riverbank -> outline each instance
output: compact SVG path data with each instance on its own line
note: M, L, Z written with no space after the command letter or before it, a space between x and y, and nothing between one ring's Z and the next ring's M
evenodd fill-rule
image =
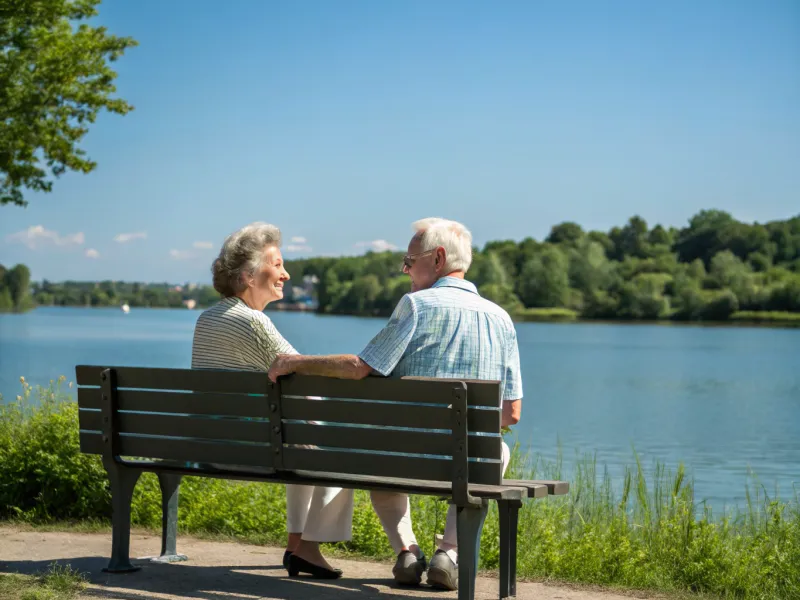
M800 313L775 311L741 311L733 313L727 320L690 320L674 318L651 319L589 318L582 317L577 311L564 308L527 308L510 314L513 320L520 323L530 322L576 324L611 324L710 327L760 327L783 328L800 328ZM298 308L288 305L279 304L268 306L266 313L302 313L330 317L357 317L386 320L391 313L384 313L333 312L321 313L306 307ZM130 311L151 310L175 310L180 312L205 310L206 306L200 306L190 309L186 307L133 306ZM25 312L38 308L50 308L120 310L117 306L54 306L36 306ZM0 311L0 314L23 314L15 311Z
M672 593L696 592L744 600L784 600L800 593L800 505L797 497L781 502L754 490L746 507L719 514L695 502L693 485L682 468L672 472L660 466L648 477L638 461L626 469L621 486L613 486L607 471L588 456L572 465L569 496L527 501L520 512L518 567L519 577ZM80 454L76 404L65 400L57 387L36 390L26 387L22 400L0 407L0 518L38 524L66 521L107 525L111 512L107 478L99 457ZM280 545L285 538L285 489L281 486L186 477L180 491L179 526L182 534L223 535L258 545ZM352 541L330 547L342 556L390 560L393 554L365 492L357 492ZM413 522L424 552L432 556L434 535L442 532L447 505L430 497L412 497ZM154 531L161 525L160 494L156 477L145 473L133 492L132 523ZM517 447L507 477L547 479L563 479L561 465L522 455ZM493 504L482 535L481 568L495 571L499 563L499 530L496 508Z

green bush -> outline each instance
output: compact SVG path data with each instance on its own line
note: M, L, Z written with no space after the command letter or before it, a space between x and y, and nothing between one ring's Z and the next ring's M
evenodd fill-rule
M525 577L665 591L697 592L741 600L786 600L800 597L800 505L797 496L785 503L756 492L745 508L714 517L710 508L695 505L693 487L682 466L672 473L657 463L649 476L634 454L635 464L626 471L621 489L615 489L607 471L599 471L594 457L578 457L569 476L570 495L525 502L519 518L518 574ZM110 508L108 485L99 457L80 454L76 405L60 391L61 379L47 388L34 391L24 382L22 396L0 408L0 517L38 523L66 520L109 520ZM203 478L186 477L180 490L179 525L181 532L230 535L253 542L279 544L286 540L284 486ZM393 554L366 492L357 491L351 541L334 545L341 550L363 556L390 558ZM443 532L448 505L432 497L412 496L413 522L421 546L429 557L435 549L435 534ZM155 530L160 527L160 494L156 477L146 473L138 483L133 498L132 523ZM560 459L550 464L514 448L508 478L565 479ZM481 566L492 570L499 565L499 532L496 505L492 502L482 536Z
M63 376L48 387L35 390L21 377L22 393L14 402L0 403L0 517L37 521L68 519L110 518L111 513L110 493L106 474L98 457L81 454L79 450L78 421L78 409L74 402L66 401L60 387L64 380Z

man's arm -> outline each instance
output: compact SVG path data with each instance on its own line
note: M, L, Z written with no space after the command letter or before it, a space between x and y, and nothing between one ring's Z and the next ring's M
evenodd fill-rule
M389 321L362 352L360 356L352 355L303 356L282 354L277 357L269 370L268 377L274 382L281 376L293 373L349 379L362 379L373 373L385 376L390 375L402 357L414 332L416 325L416 311L410 296L406 295L399 302Z
M503 401L502 408L501 427L508 427L516 424L519 422L521 415L521 410L522 404L521 399L515 399L517 400Z
M310 356L281 354L276 357L268 373L269 379L276 383L278 377L294 373L305 375L312 375L346 379L360 380L372 373L372 369L369 365L356 355L332 355Z

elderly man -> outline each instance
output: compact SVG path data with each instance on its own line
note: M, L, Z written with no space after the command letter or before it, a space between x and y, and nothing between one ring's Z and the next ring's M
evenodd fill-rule
M403 270L411 278L411 292L401 299L388 323L359 355L306 356L281 354L274 362L269 372L270 379L293 373L353 379L360 379L372 374L397 377L408 376L497 380L502 382L502 425L516 424L520 418L522 393L518 348L514 326L506 311L479 295L475 286L464 279L472 259L472 235L466 227L457 222L430 217L413 223L414 233L405 256ZM372 502L398 558L392 572L398 584L418 585L428 565L412 531L408 495L398 493L372 492ZM458 582L456 512L451 505L442 542L430 562L427 580L434 587L455 590ZM503 443L504 471L507 466L509 454L507 446Z

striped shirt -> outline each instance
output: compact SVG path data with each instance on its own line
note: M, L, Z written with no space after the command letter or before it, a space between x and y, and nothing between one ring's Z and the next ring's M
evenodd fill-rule
M406 295L401 299L387 324L358 356L381 375L394 377L415 376L501 381L502 399L506 401L521 399L523 395L516 330L506 310L479 295L474 284L460 278L445 277L438 280L431 288Z
M255 371L268 371L278 353L297 354L296 350L282 336L269 318L263 312L252 309L244 301L237 297L230 297L222 300L204 311L198 318L194 332L192 350L192 369L221 369Z

